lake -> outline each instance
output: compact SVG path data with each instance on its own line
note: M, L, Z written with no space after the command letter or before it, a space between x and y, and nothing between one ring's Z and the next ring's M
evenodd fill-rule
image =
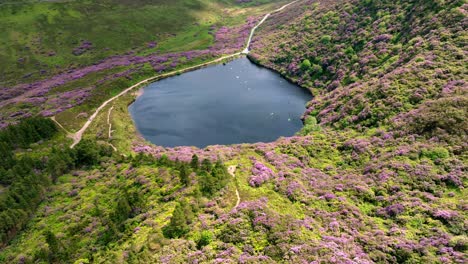
M301 129L302 125L300 117L305 110L305 105L312 97L308 91L289 82L273 71L260 67L252 63L246 58L240 58L223 65L215 65L158 81L151 84L144 88L143 92L129 108L130 113L138 130L144 138L154 144L167 147L184 146L194 146L202 148L209 145L263 142L272 142L282 136L291 136Z

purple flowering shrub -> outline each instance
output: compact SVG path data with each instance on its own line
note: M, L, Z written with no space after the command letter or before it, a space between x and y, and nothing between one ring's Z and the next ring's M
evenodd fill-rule
M93 44L89 41L83 40L79 46L73 49L72 54L76 56L82 55L84 53L93 48Z
M274 176L274 172L269 168L262 163L253 159L253 165L251 170L252 174L252 175L249 180L249 184L253 187L257 187L261 185L265 182L269 180Z
M332 1L327 1L318 5L306 3L307 8L282 13L267 21L254 40L252 58L260 63L278 71L290 79L310 89L320 97L310 101L307 113L317 118L319 123L344 128L350 126L357 127L374 127L384 124L391 124L391 118L400 113L405 113L416 108L424 101L436 99L454 89L465 90L458 95L466 98L466 84L458 73L463 72L464 56L460 53L464 44L456 35L463 25L461 13L466 12L466 6L461 6L460 2L450 1L443 5L426 3L420 6L414 0L403 4L350 1L348 5L336 4ZM452 111L445 114L450 117L442 127L450 127L450 123L456 123L453 129L466 134L461 128L465 123L456 121L464 118L463 114ZM467 104L460 98L451 98L437 104L454 104L452 108ZM408 21L406 12L414 12L415 19ZM447 41L446 34L453 37L454 41ZM424 124L419 124L417 130L424 129ZM434 14L428 15L427 10L434 10ZM390 10L384 14L375 11ZM274 27L281 22L282 28Z
M424 137L403 136L394 131L379 130L360 133L350 131L338 132L326 128L309 136L282 138L272 143L259 143L247 146L235 145L230 147L212 146L204 150L190 149L190 153L196 152L201 156L209 157L213 152L224 153L231 159L245 155L244 150L255 150L258 156L250 156L250 161L242 171L245 187L265 194L265 190L273 191L276 195L258 199L250 199L247 193L241 195L241 204L227 213L220 210L221 202L213 203L206 207L203 226L213 230L220 230L216 235L216 240L224 246L236 248L230 257L223 255L222 259L249 258L272 260L287 259L292 262L310 262L322 260L332 263L355 261L362 263L371 263L384 260L389 262L414 261L438 262L439 258L460 263L464 254L459 250L467 244L457 238L467 230L464 223L466 204L456 205L449 200L463 192L468 178L461 172L467 169L458 156L444 150L439 141L426 141ZM158 155L184 153L183 148L173 149L147 146L145 151ZM304 208L300 215L275 209L281 201L291 208L300 203Z
M228 27L224 26L218 29L214 32L212 32L215 40L214 45L210 46L210 51L216 54L230 54L238 52L242 50L245 46L247 41L250 34L251 29L255 26L259 19L255 17L248 17L246 21L243 25L235 27Z
M304 118L309 127L296 136L281 138L274 142L225 146L163 148L135 140L131 147L137 158L128 163L111 159L87 171L73 173L71 181L66 175L46 198L37 218L17 241L38 241L36 246L13 245L0 254L5 260L33 260L45 243L41 232L51 222L63 244L74 248L73 257L91 256L95 262L132 261L167 263L440 263L466 263L468 206L467 202L466 75L463 46L466 6L457 1L328 1L301 1L286 12L275 14L260 29L254 40L252 59L277 71L314 92L316 96L308 103ZM82 78L107 67L135 66L134 71L124 68L103 77L103 81L134 76L140 65L164 73L183 61L239 49L249 26L236 28L213 28L212 33L218 41L210 51L194 51L174 54L128 55L106 59L86 72L82 67L63 74L62 82ZM191 162L193 154L213 162L221 160L237 165L235 175L228 184L211 197L203 196L197 184L201 181L195 168L185 175L189 184L184 185L179 177L180 167L166 167L167 163ZM3 89L1 95L6 101L23 99L32 105L44 104L61 107L80 102L96 87L50 94L50 89L64 87L53 78L43 83L20 86L25 89ZM102 239L112 228L107 225L117 199L124 195L123 186L132 199L131 217L123 222L121 235L109 245L102 246ZM186 217L183 222L187 232L174 239L165 238L161 230L174 217L175 203L185 203L178 212ZM27 109L19 109L6 119L29 114ZM208 234L208 242L200 243L202 234ZM53 114L54 107L44 109L46 115ZM79 245L75 245L76 234L83 238ZM161 160L156 162L142 154L148 154ZM241 203L236 207L236 190Z
M206 209L203 225L216 231L216 243L230 249L230 256L222 255L216 262L232 259L318 263L373 263L378 262L401 263L463 263L466 258L466 204L461 197L466 196L467 168L463 154L466 150L466 83L461 75L463 61L459 54L460 40L449 42L443 35L455 37L457 17L441 9L430 18L421 10L432 6L418 6L411 1L405 4L349 1L350 5L334 5L332 0L317 6L307 1L308 8L298 8L272 16L260 30L254 42L251 59L276 70L292 80L312 90L317 95L308 105L303 118L315 117L321 129L310 129L302 136L282 138L272 143L260 143L244 146L213 146L203 150L173 149L147 146L150 153L186 159L195 151L200 156L213 157L213 151L234 160L250 157L236 176L241 185L241 205L224 213L218 202ZM406 21L403 14L411 6L418 15L413 21ZM408 29L408 36L397 36L402 29ZM436 19L438 26L427 24L428 19ZM454 1L448 1L447 5L460 9ZM385 9L389 11L377 14L372 12Z
M0 125L5 126L13 120L40 112L46 116L54 115L70 108L81 104L87 98L70 98L63 97L60 104L52 103L43 109L40 101L49 96L53 97L57 95L56 91L73 83L88 80L93 83L93 88L97 84L102 86L120 78L132 80L134 76L168 72L177 68L181 65L197 59L206 60L224 54L229 54L240 52L244 47L250 32L258 20L257 18L249 17L245 24L235 27L223 27L212 32L214 36L214 43L209 49L184 51L183 52L162 54L157 52L146 55L135 55L133 50L121 55L117 55L106 58L89 65L71 65L67 68L59 69L58 74L30 83L22 83L9 87L0 87L0 108L6 109L10 108L13 110L0 112ZM92 49L92 43L88 41L82 41L80 45L73 50L73 54L78 56ZM19 113L15 111L14 106L23 103L32 103L27 111ZM154 71L150 73L142 70L143 64L150 64ZM103 73L104 77L95 81L92 76ZM116 73L107 73L121 68L127 69ZM157 43L149 43L148 46L154 47Z

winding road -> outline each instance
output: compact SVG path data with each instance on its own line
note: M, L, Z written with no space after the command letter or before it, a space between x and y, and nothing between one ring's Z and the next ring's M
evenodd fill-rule
M69 148L74 148L81 140L84 133L97 116L101 110L114 100L126 94L135 88L153 81L157 79L168 77L187 72L193 70L201 68L208 65L217 63L222 61L226 59L232 58L244 54L248 54L250 45L254 34L256 29L265 22L270 15L279 12L283 10L289 6L299 1L300 0L295 0L265 15L261 21L251 30L249 38L243 51L221 57L214 60L203 63L183 69L170 72L154 76L141 81L136 84L129 87L118 94L102 103L88 119L81 129L75 133L69 135L73 140L73 142Z

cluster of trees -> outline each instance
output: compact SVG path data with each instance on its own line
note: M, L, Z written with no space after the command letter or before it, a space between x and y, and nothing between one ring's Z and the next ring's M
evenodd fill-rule
M44 175L34 171L41 166L41 163L28 157L25 157L18 160L14 160L15 165L8 169L0 168L0 177L2 180L2 185L8 181L9 186L2 186L3 191L0 194L0 245L7 242L25 225L30 215L32 215L43 196L45 189L49 182L48 178Z
M55 135L58 129L54 122L51 119L39 117L26 119L15 125L9 126L0 132L0 144L3 145L1 149L7 149L12 150L16 148L27 148L31 144L37 142L41 140L45 140L49 139Z
M114 208L107 219L104 220L108 228L105 233L101 236L99 240L102 245L106 245L120 237L120 234L124 233L125 229L125 221L130 218L132 218L139 214L146 206L146 202L143 195L140 191L136 190L132 190L127 187L123 187L119 193L121 194L117 200L117 202ZM96 203L95 208L96 213L102 218L101 211Z
M194 215L193 208L184 200L182 200L177 203L170 221L170 223L163 228L163 233L165 237L170 238L177 238L182 236L189 232L189 224L193 221Z
M45 170L48 174L54 183L58 177L68 172L73 169L85 166L90 166L97 165L102 157L107 157L111 156L113 151L111 147L106 145L100 145L92 140L87 139L83 140L72 149L68 148L63 149L59 148L52 148L45 163Z
M218 159L214 165L210 160L204 159L200 164L198 156L193 155L189 165L182 163L179 167L179 177L181 184L187 186L191 184L190 178L189 176L191 172L196 172L198 183L195 194L201 194L207 197L212 197L216 192L225 187L229 180L229 175L227 170L223 163ZM189 230L189 226L199 205L192 205L186 202L186 200L182 200L177 203L170 221L163 229L164 236L168 238L177 238L186 234ZM211 235L205 232L202 232L197 241L197 246L201 247L207 244L211 241Z
M194 155L190 164L193 171L196 172L199 186L200 190L203 195L207 197L211 197L218 191L224 187L228 183L229 179L229 175L227 170L223 163L218 159L214 165L210 160L204 159L199 165L198 160L198 156Z
M183 236L191 230L189 226L195 218L196 208L193 204L189 204L185 199L183 199L177 203L170 221L169 224L163 227L163 233L166 238L178 238ZM203 230L199 233L195 235L195 240L198 249L210 244L213 239L213 234L208 230Z
M54 233L49 230L45 230L43 234L45 238L48 248L41 248L36 255L36 259L40 259L45 260L49 263L59 263L64 260L69 258L69 252L67 248Z
M18 148L28 148L33 143L43 140L49 139L55 135L57 131L57 128L55 124L52 120L44 118L28 118L17 124L9 126L3 130L0 131L0 168L9 168L14 166L14 150Z
M112 155L112 149L107 146L100 145L91 140L82 140L74 149L55 147L46 150L42 149L42 155L36 155L20 149L29 148L32 143L51 139L58 131L53 120L42 118L34 118L25 120L0 132L0 153L3 157L0 161L0 247L10 240L26 225L29 218L34 214L48 187L56 182L61 175L68 173L72 170L89 166L98 166L103 157L108 157ZM164 237L175 238L186 235L198 209L198 198L202 196L211 197L226 185L229 179L229 175L225 166L219 161L213 163L207 159L201 160L194 154L190 163L170 160L166 155L156 158L150 155L140 154L134 157L126 158L120 157L122 162L129 162L135 167L146 165L161 167L170 167L178 174L181 186L190 187L196 187L193 196L197 199L182 199L177 204L170 222L163 230ZM118 197L114 210L109 214L101 215L109 228L101 236L100 241L104 246L117 239L125 230L126 220L139 214L145 207L144 196L130 188L122 187L121 196ZM59 259L66 259L70 252L66 249L52 232L46 230L44 234L48 244L47 250L39 253L38 258L53 262ZM211 234L205 232L200 234L197 244L201 247L211 242ZM99 215L101 211L96 204L95 212ZM192 179L191 175L196 175L196 179Z
M202 194L207 197L210 197L225 186L229 179L229 175L225 166L220 160L213 164L209 159L204 159L201 163L197 155L193 155L190 163L189 164L182 162L177 159L174 161L169 159L166 155L156 158L153 156L140 153L132 159L132 166L137 167L141 165L153 165L167 167L171 167L178 171L178 174L180 182L183 186L189 186L192 184L190 176L193 173L197 174L198 186Z
M19 123L8 127L0 132L0 238L0 245L6 242L15 235L20 228L25 225L28 218L34 211L41 199L41 197L44 192L44 188L48 183L48 178L44 175L36 171L44 168L42 161L24 155L20 158L16 158L14 151L18 148L27 148L32 143L53 137L58 130L52 120L43 118L32 118L26 119Z
M16 148L28 148L31 143L52 138L58 130L52 120L43 118L31 118L23 121L17 125L13 125L0 132L0 173L0 246L8 242L27 222L29 218L35 211L43 197L47 187L61 175L75 168L95 164L99 161L100 157L111 155L112 149L101 146L89 140L84 140L73 149L67 148L63 149L53 148L49 153L45 153L40 157L30 155L26 152L15 155Z

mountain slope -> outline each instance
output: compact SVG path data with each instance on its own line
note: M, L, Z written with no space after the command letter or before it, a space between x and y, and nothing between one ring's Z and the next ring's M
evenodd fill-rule
M305 126L297 136L279 139L275 142L226 146L210 146L203 150L189 147L165 148L149 145L133 136L133 127L125 122L128 115L125 107L132 97L121 98L113 111L118 118L113 127L118 135L126 135L111 141L123 152L95 154L92 164L73 168L50 186L37 212L28 225L0 254L0 261L7 263L74 263L405 263L466 263L467 238L467 123L468 107L466 77L466 4L462 1L417 1L326 0L322 1L300 1L283 12L271 16L256 33L250 57L254 61L275 70L312 91L315 96L304 115ZM89 143L95 140L104 147L108 139L97 135L106 122L98 119L82 149L100 149ZM62 135L34 145L31 152L49 156L52 146L66 143ZM229 175L226 166L236 166L235 177ZM132 153L132 157L124 157L121 153ZM27 155L17 149L17 154Z

